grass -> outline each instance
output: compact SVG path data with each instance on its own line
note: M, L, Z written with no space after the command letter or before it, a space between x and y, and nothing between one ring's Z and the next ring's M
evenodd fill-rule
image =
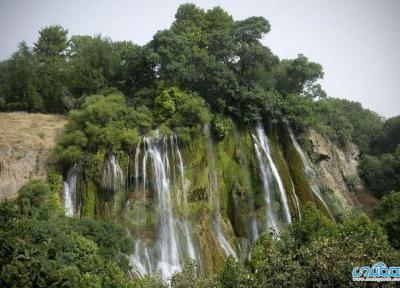
M0 113L0 147L8 145L14 148L14 150L23 151L36 148L42 145L45 150L50 150L55 144L56 138L61 132L67 121L67 117L62 115L39 114L41 113L32 114L23 112L14 112L12 113Z

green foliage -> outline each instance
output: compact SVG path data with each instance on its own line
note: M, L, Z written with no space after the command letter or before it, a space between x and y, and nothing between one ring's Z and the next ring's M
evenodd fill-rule
M232 221L229 201L245 201L245 177L249 178L239 166L248 167L240 150L225 136L235 133L234 121L240 124L253 125L255 121L267 119L273 124L285 117L300 131L312 126L342 145L352 141L359 146L362 156L359 168L362 179L376 195L381 196L391 190L400 191L400 150L399 146L400 118L396 117L383 121L377 114L362 108L361 104L327 97L317 81L323 77L323 67L300 54L296 59L280 59L260 42L270 30L270 23L261 16L236 21L220 7L204 10L192 4L180 5L170 28L156 33L150 43L142 47L126 41L114 42L108 38L75 35L69 38L66 30L57 25L43 28L32 50L23 42L9 59L0 63L0 110L60 113L69 112L70 121L53 152L53 157L58 170L48 175L49 185L36 179L22 187L15 202L6 201L0 204L0 287L166 287L159 278L128 279L129 262L125 255L131 254L132 244L118 224L88 219L65 218L60 208L59 193L62 187L62 176L74 163L83 168L80 196L84 199L81 211L87 215L95 215L98 204L97 182L104 158L109 152L117 155L132 154L141 134L146 134L157 125L164 134L176 133L193 154L187 173L193 178L196 189L190 194L189 217L197 217L211 209L204 200L207 175L197 171L206 159L206 144L193 137L200 125L211 123L214 136L219 140L218 159L215 169L218 174L226 173L218 183L222 193L221 206ZM382 229L365 215L345 219L337 226L311 205L302 210L302 221L296 221L277 238L265 233L253 245L251 257L243 266L230 257L215 277L202 275L191 262L171 278L171 287L338 287L351 286L349 274L353 266L370 264L377 259L388 264L398 264L399 254L390 246ZM378 222L385 230L393 247L399 248L398 193L392 193L382 199L377 210ZM296 189L303 192L298 197L304 203L312 199L299 157L289 146L287 156ZM138 230L154 226L154 217L144 207L135 207L133 215L146 215L136 225ZM246 228L235 219L235 232L241 234ZM251 136L247 134L246 145L252 145ZM357 185L351 178L347 185Z
M67 65L65 56L68 45L67 35L68 31L64 29L61 26L57 25L43 28L39 33L39 39L34 45L35 58L37 62L37 77L35 85L39 94L43 101L44 110L48 112L57 113L65 111L65 107L63 101L64 96L67 92L65 78L65 66Z
M322 90L313 88L314 82L319 79L323 77L323 72L322 67L320 64L308 61L307 57L303 55L299 54L297 58L293 60L283 60L277 68L275 72L277 80L277 89L280 93L284 95L295 94L299 94L303 93L308 96L315 97L324 98L326 95ZM309 92L320 92L315 94Z
M399 210L400 204L400 192L392 192L385 195L380 201L376 209L376 215L380 225L381 225L386 232L389 240L393 247L400 250L400 208Z
M114 93L106 96L102 95L94 95L86 98L80 110L73 110L70 114L70 122L67 127L65 134L61 136L53 154L56 162L63 171L67 169L74 163L83 161L86 153L93 154L102 149L109 151L114 151L124 150L129 153L139 140L139 134L138 130L147 129L152 121L152 117L148 109L144 107L140 107L136 110L126 105L124 96L118 93Z
M39 33L39 37L38 41L34 45L34 52L39 56L43 58L47 58L58 57L62 56L65 51L67 47L67 33L69 32L58 25L54 25L56 26L51 26L43 28Z
M400 258L400 254L390 247L385 235L380 227L369 219L366 215L362 214L354 218L346 218L342 224L335 225L317 210L311 206L307 206L304 210L302 221L295 220L288 233L283 233L279 239L275 239L269 234L264 234L254 243L249 261L244 272L239 272L241 268L228 260L224 269L231 271L227 273L223 270L220 277L222 283L227 283L224 287L240 287L240 281L250 280L246 287L351 287L355 286L350 276L353 266L373 264L375 258L386 263L396 263Z
M392 190L400 190L400 159L394 155L390 154L383 154L378 156L364 155L361 160L359 166L359 172L360 176L365 182L372 191L379 197Z
M216 114L213 119L212 122L212 124L213 132L217 139L221 139L223 138L231 131L232 127L232 121L228 118L227 118L220 114Z
M283 239L280 243L279 241L274 241L271 234L264 234L255 242L251 252L250 269L254 274L255 287L300 287L305 286L305 280L302 268L299 263L295 259L292 254L286 250L290 249Z
M376 138L374 143L372 143L372 150L376 153L394 153L396 149L400 143L400 116L396 116L388 119L384 122L383 127L379 132L379 137Z
M324 134L325 134L338 143L344 145L349 141L354 142L360 149L361 153L369 153L371 145L379 134L382 128L382 119L375 113L363 108L360 103L348 101L343 99L327 98L314 101L313 98L308 96L300 98L293 94L288 96L284 114L290 120L301 127L314 127Z
M345 182L350 192L354 192L358 186L362 184L362 182L360 178L357 174L353 175L349 175L344 177Z
M115 50L110 39L104 39L99 36L94 37L86 36L72 36L70 42L70 49L69 53L70 63L68 66L68 87L70 92L75 98L85 94L87 95L99 93L104 88L115 86L114 79L119 70L119 66L121 62L121 58Z
M38 90L35 84L37 77L37 68L33 53L24 41L23 42L19 44L19 50L13 54L9 60L5 61L1 67L0 90L2 101L2 109L7 110L25 110L31 112L41 111L43 107L43 98L38 94Z
M50 191L48 185L41 180L31 180L31 181L23 185L18 192L18 196L17 201L23 213L28 215L37 212L42 207L49 205Z
M0 96L3 100L3 106L10 110L23 109L31 111L62 112L76 108L83 102L86 95L101 94L101 90L116 87L129 97L129 103L137 107L145 105L158 111L158 120L174 127L193 126L198 123L208 123L211 118L208 107L213 111L247 122L259 120L263 117L281 118L285 104L285 98L288 94L321 96L323 91L314 82L323 76L321 66L300 55L297 59L280 61L269 49L261 44L262 37L270 31L270 23L262 17L252 17L235 22L232 17L219 6L206 11L192 4L184 4L179 7L170 29L157 32L150 43L142 47L126 41L114 42L107 38L75 35L68 39L66 30L59 26L49 26L40 31L32 53L26 45L12 58L0 66L0 72L6 76L0 86ZM21 92L11 96L15 91Z
M185 264L181 272L174 274L171 279L171 288L208 288L215 287L214 279L212 277L208 277L202 274L198 273L198 267L196 267L196 263L190 261Z
M332 237L335 232L336 234L336 227L334 223L329 219L325 217L323 213L310 204L307 204L302 210L302 221L295 221L291 227L291 233L299 246L306 243L309 243L319 238L324 237Z
M210 114L206 105L203 99L194 94L189 94L182 91L176 87L169 87L165 88L160 84L158 95L155 99L156 108L156 112L161 123L165 123L172 127L180 127L184 126L188 127L192 127L198 124L208 123L210 120Z
M251 287L255 284L253 282L254 280L251 274L247 270L240 266L237 262L233 257L229 257L226 262L222 270L218 274L218 283L219 283L218 287L231 288L241 287L242 288L247 287Z
M126 237L124 229L116 224L93 220L64 217L57 208L48 205L51 201L51 193L49 187L41 181L32 181L21 188L16 202L6 201L0 203L0 264L0 287L125 287L141 287L128 280L125 273L129 267L126 254L132 253L133 244L130 239Z

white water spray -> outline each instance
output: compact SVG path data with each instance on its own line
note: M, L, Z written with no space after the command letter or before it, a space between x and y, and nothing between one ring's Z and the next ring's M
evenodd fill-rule
M116 191L120 185L124 184L124 178L123 173L116 158L114 154L111 154L106 160L104 165L103 168L102 180L101 185L103 189L107 189L109 190Z
M176 137L169 138L165 136L161 136L157 133L157 137L143 137L143 146L139 144L136 148L135 159L135 172L136 184L139 189L142 184L145 193L149 194L154 190L156 198L158 218L154 245L145 244L142 240L137 240L135 246L135 254L131 256L131 263L136 274L142 276L148 273L158 272L164 280L168 280L174 273L181 271L185 254L189 258L196 260L197 256L196 250L192 239L190 226L185 214L185 219L181 220L176 219L173 210L176 208L171 194L172 181L176 178L175 172L175 165L179 168L182 191L184 187L184 165L178 145ZM138 182L141 168L143 183ZM186 212L187 198L185 195L184 200L185 210ZM181 251L179 247L186 247L186 253ZM171 162L169 158L170 154L172 157ZM142 154L141 150L142 146L144 150ZM178 236L182 232L182 237ZM143 158L140 159L141 154Z
M323 198L320 192L317 182L317 177L314 171L311 167L310 161L309 160L305 155L303 151L298 143L294 134L288 122L285 122L290 137L294 146L302 161L306 177L308 178L311 189L313 193L319 200L324 206L326 210L329 214L332 219L334 219L333 215L331 213L329 208Z
M280 230L277 216L272 206L274 181L278 185L279 199L280 203L283 208L283 214L285 223L291 223L291 219L286 192L277 168L271 156L268 140L261 123L258 123L255 130L257 135L252 134L255 149L260 168L264 194L264 198L267 209L267 226L277 231Z
M75 212L75 204L77 177L77 168L75 164L74 166L72 166L68 172L66 181L63 182L64 205L66 212L66 216L70 216L68 217L74 216Z

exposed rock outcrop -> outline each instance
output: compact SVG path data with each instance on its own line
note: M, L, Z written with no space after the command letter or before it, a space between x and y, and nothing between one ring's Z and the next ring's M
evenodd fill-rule
M356 207L360 207L364 209L368 212L374 205L376 201L372 194L367 192L361 181L358 177L357 167L359 159L359 150L357 146L352 143L348 143L345 147L340 147L328 138L323 136L314 129L310 129L308 135L313 147L313 151L316 155L316 159L315 163L319 173L320 182L334 192L335 196L340 200L344 208Z
M25 113L0 113L0 201L6 198L10 198L15 197L18 190L25 182L35 178L44 179L47 174L46 167L50 153L56 142L56 138L61 132L67 121L66 116L56 115L33 114Z

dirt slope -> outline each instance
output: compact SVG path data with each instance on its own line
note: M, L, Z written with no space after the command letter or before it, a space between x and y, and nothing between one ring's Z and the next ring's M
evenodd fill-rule
M58 136L67 122L67 117L60 115L32 114L19 112L17 113L0 113L0 201L5 198L15 197L18 190L26 181L36 178L46 178L46 173L47 161Z

